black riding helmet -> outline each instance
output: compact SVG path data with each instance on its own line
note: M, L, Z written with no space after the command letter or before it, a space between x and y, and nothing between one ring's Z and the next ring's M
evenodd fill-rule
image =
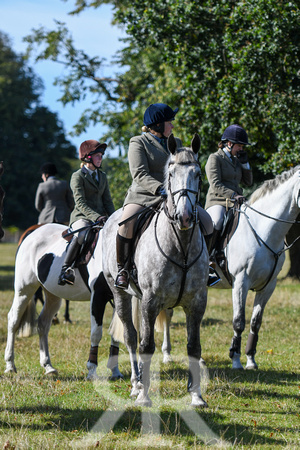
M248 136L246 132L241 126L235 124L228 126L225 130L220 140L224 142L229 141L238 144L251 145L248 141Z
M166 104L162 103L156 103L150 105L146 110L144 116L144 125L154 130L155 131L160 132L163 136L164 130L164 122L170 121L174 120L177 113L179 109L175 108L174 110Z

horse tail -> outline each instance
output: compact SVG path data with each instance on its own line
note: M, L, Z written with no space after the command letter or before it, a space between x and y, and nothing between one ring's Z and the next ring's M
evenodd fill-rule
M109 333L115 341L120 342L124 344L124 329L123 324L118 315L115 309L114 311L112 321L109 328Z
M124 344L125 344L124 339L124 329L123 324L116 311L116 309L114 312L112 321L109 328L109 333L113 338L115 340ZM139 332L140 316L140 312L139 301L136 297L132 297L132 318L133 324L137 332L138 334Z
M156 319L155 326L155 330L158 332L164 332L164 326L167 321L166 311L165 310L161 310L159 314Z
M31 298L21 318L18 329L18 336L21 337L27 337L31 336L37 332L36 308L36 303L34 299L35 298Z

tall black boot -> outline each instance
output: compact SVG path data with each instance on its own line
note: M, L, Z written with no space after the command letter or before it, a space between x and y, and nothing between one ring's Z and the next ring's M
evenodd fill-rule
M215 245L217 241L220 234L219 230L214 229L212 234L204 236L209 256L210 256L209 275L207 286L211 287L218 283L221 279L217 273L215 269L216 263L215 265L214 255Z
M220 234L220 230L216 230L215 227L212 234L204 236L209 256L211 256L212 252L215 248L215 246Z
M117 260L118 272L117 277L115 281L115 287L122 289L127 289L129 282L129 273L127 268L129 261L131 250L133 239L128 239L121 236L117 233L116 242L116 248Z
M73 268L71 267L75 260L81 246L78 242L78 238L74 235L73 238L68 247L67 246L67 251L64 263L62 267L61 273L58 280L58 284L61 285L70 284L68 285L73 285L75 280L75 272Z

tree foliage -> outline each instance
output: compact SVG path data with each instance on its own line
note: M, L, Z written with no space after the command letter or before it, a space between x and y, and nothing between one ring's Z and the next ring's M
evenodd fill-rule
M254 145L250 151L255 171L256 181L260 181L264 173L276 173L298 163L300 138L299 109L299 53L300 49L299 20L299 9L296 1L254 0L204 0L200 1L158 0L152 3L144 0L120 1L95 1L77 0L72 14L78 14L87 8L98 8L106 2L114 6L114 24L124 27L126 31L125 47L115 57L121 69L114 79L97 77L96 73L102 67L103 59L89 57L82 51L75 50L72 38L63 24L59 24L57 33L43 29L36 30L27 39L30 51L40 48L39 58L47 58L64 63L69 69L64 78L56 81L64 88L63 102L81 101L87 89L95 95L95 103L83 115L74 132L78 133L91 123L100 121L108 126L109 130L105 138L111 139L112 143L126 149L129 137L140 132L144 110L150 103L162 101L181 108L176 120L176 133L187 145L194 131L200 132L202 140L202 163L206 160L209 153L215 149L221 133L231 123L239 123L247 130Z
M1 183L6 193L4 204L4 226L14 226L24 229L32 224L36 223L38 214L34 206L35 193L38 184L41 180L40 167L45 161L50 161L57 165L59 176L66 178L70 174L71 162L76 156L76 149L65 137L63 127L56 115L40 104L40 94L42 90L42 84L21 56L16 55L11 48L9 38L4 34L0 32L0 138L1 158L4 162L5 172L2 178Z

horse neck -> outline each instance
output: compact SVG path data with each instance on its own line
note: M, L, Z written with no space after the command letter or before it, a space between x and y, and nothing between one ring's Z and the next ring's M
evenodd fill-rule
M292 224L275 220L278 219L285 221L294 221L299 213L299 209L293 200L293 188L294 184L292 178L287 182L282 184L276 189L254 202L251 206L256 210L272 218L272 219L263 216L253 211L249 214L251 217L251 222L255 223L255 229L259 234L268 235L271 240L275 242L278 241L282 241L290 228Z

